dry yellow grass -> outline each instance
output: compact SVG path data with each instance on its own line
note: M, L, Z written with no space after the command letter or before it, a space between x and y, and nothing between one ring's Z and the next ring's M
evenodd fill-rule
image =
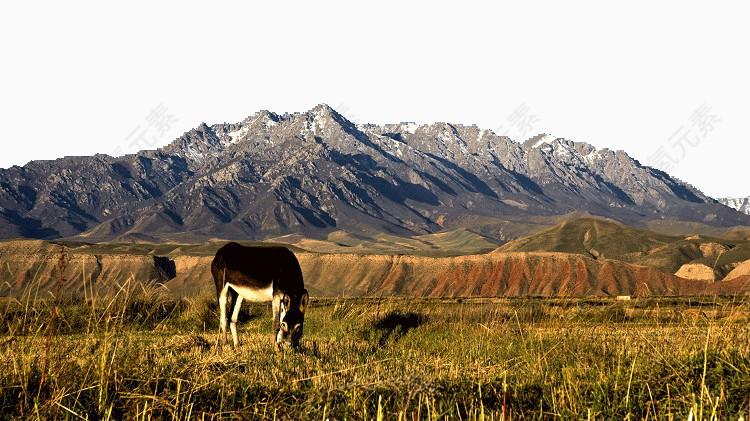
M244 418L259 419L379 419L500 419L687 419L727 419L748 418L750 407L750 310L747 303L723 299L637 299L626 302L604 299L503 300L499 299L430 300L389 298L317 300L309 310L301 353L275 352L271 346L269 310L264 306L246 306L241 316L241 347L218 346L213 296L180 301L153 291L132 290L115 297L99 297L98 301L62 300L56 333L47 346L44 321L52 303L45 301L3 300L0 310L5 328L0 343L0 406L4 418L133 419ZM43 356L49 345L51 353L46 380L42 385Z

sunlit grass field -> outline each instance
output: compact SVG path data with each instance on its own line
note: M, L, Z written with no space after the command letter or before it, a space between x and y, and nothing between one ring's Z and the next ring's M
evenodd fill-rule
M50 327L55 300L25 297L0 300L0 417L10 419L256 419L377 420L456 419L461 420L544 419L750 419L750 306L745 299L703 297L618 300L606 298L576 299L479 299L435 300L403 298L314 299L308 309L301 352L276 352L272 346L270 305L245 305L239 321L241 347L220 345L214 295L177 299L158 290L134 287L109 297L60 298Z

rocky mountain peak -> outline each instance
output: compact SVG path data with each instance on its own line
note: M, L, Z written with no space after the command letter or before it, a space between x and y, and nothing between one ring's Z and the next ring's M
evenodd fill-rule
M327 104L321 103L309 110L306 114L310 114L317 117L327 118L331 118L334 116L340 116L340 114L335 110Z
M241 123L237 123L243 126L247 126L259 121L265 123L271 122L274 123L279 123L282 117L275 113L268 110L261 110L244 119Z
M347 132L358 131L356 125L332 108L326 104L320 104L303 114L310 118L319 125L324 128L327 126L332 124L340 127Z

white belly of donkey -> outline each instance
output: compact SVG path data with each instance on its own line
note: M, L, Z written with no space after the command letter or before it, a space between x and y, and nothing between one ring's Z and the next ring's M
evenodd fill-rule
M269 284L267 288L262 289L250 288L236 285L229 283L226 285L234 290L244 299L253 302L264 302L271 301L273 297L273 285Z

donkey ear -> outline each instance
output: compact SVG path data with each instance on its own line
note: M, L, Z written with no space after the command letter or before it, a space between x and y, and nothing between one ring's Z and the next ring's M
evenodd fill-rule
M282 304L285 311L288 311L290 307L291 299L289 295L285 294L284 295L282 298Z
M309 296L307 290L305 289L300 299L300 310L303 314L304 313L308 304L309 300Z

